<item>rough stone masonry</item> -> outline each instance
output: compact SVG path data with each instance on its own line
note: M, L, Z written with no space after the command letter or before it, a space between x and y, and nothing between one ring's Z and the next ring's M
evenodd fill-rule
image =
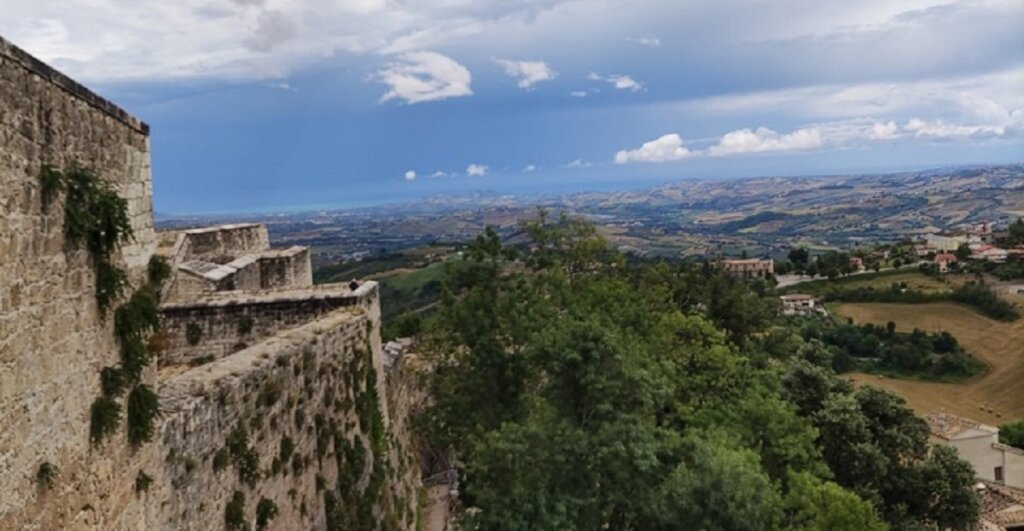
M268 529L321 529L371 521L380 529L414 528L418 477L404 430L393 430L394 400L390 400L381 365L378 288L372 281L346 286L311 286L308 249L270 250L264 227L243 225L158 234L153 227L148 125L0 38L0 529L219 529L232 526L232 514L254 530L258 512L273 513ZM161 293L165 352L143 374L143 381L159 393L161 414L155 440L134 450L126 441L123 417L117 433L97 446L89 442L90 405L100 392L99 369L119 361L112 319L101 314L94 297L94 269L88 254L66 242L63 229L63 197L44 206L38 177L44 164L61 169L73 164L91 168L126 200L134 238L113 257L135 289L144 283L149 259L157 253L171 261L172 277ZM43 485L36 476L44 463L56 469L51 485Z

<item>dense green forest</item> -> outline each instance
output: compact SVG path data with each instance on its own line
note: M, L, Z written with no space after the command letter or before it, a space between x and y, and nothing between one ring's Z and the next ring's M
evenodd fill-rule
M526 225L530 243L508 247L490 230L470 244L462 260L448 265L438 312L423 322L424 348L433 358L432 390L434 401L424 420L424 436L447 451L460 470L463 513L460 524L471 529L506 530L564 529L593 530L852 530L968 528L979 512L971 469L951 448L928 445L928 428L899 397L873 387L854 388L833 371L833 347L778 318L777 299L760 284L748 284L725 275L709 265L634 261L611 249L588 224L563 218L553 222L543 217Z

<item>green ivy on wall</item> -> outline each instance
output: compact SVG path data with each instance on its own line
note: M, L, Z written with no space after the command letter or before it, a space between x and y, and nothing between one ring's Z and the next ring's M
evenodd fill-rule
M158 289L170 275L170 265L161 257L153 256L148 265L148 282L114 311L114 330L120 349L120 364L115 367L104 367L100 372L101 395L95 399L90 409L90 438L95 445L116 431L122 416L121 406L116 400L127 388L131 388L127 402L128 439L135 446L151 440L158 411L157 395L140 381L142 371L150 362L155 350L148 337L159 328ZM86 247L95 269L95 298L101 313L106 314L113 302L122 296L128 284L127 274L113 262L113 255L122 245L134 238L127 202L110 183L103 180L93 171L73 163L64 171L45 165L41 168L39 178L44 208L48 208L60 194L64 193L64 236L73 247Z

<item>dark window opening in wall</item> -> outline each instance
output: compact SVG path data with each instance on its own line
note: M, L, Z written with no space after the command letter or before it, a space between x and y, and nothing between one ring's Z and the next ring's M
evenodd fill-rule
M994 470L995 480L998 481L1004 481L1003 467L1001 466L997 466Z

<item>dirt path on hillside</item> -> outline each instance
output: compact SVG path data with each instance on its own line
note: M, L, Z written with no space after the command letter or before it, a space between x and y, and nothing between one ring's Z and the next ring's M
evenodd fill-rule
M907 304L852 303L839 305L838 312L844 316L851 317L858 323L884 324L889 321L895 322L899 331L911 331L914 327L933 332L945 330L953 334L966 350L989 365L987 372L964 382L953 384L900 380L859 373L849 375L856 383L865 383L891 390L905 397L919 415L939 409L987 423L998 425L1024 417L1024 319L1011 323L995 321L982 316L967 307L950 303Z

